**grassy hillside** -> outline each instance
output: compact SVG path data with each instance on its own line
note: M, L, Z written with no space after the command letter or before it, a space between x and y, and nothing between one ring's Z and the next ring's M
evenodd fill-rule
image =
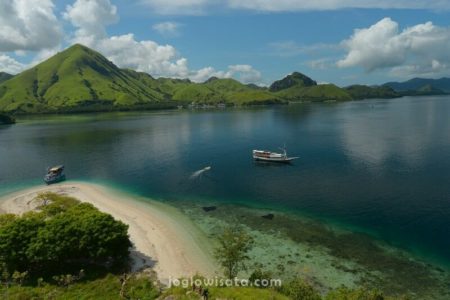
M353 99L359 99L380 98L393 98L400 97L401 95L388 86L381 86L371 87L363 85L353 85L345 88L345 90L351 95Z
M343 101L355 99L382 97L387 98L399 96L388 87L373 88L362 86L353 86L343 89L332 84L318 85L316 81L301 73L295 72L275 82L268 88L260 87L254 84L244 84L231 78L221 79L213 77L202 83L194 83L188 79L154 78L149 74L128 69L120 69L99 53L81 45L77 44L59 53L38 65L15 76L0 72L0 111L11 114L30 113L50 113L142 109L175 107L179 104L193 103L204 104L250 105L284 103L291 101ZM434 85L421 86L420 94L436 94L440 92Z
M245 85L233 79L221 79L213 77L203 83L197 83L175 82L165 81L172 89L173 94L172 99L178 101L184 101L193 102L199 104L213 104L222 103L230 105L251 105L260 104L283 103L282 99L264 89L251 85Z
M79 45L74 45L44 62L16 76L0 85L0 110L12 112L38 112L57 111L61 108L74 108L85 107L95 104L105 106L121 105L125 106L161 101L166 98L163 94L149 87L155 80L148 75L128 70L122 70L109 61L100 54L86 47Z
M328 84L318 85L315 81L303 74L295 72L280 80L276 81L270 86L269 91L273 92L278 98L289 101L327 101L332 100L341 101L352 100L352 97L344 90L332 84Z
M98 300L143 299L149 300L154 299L193 300L201 299L199 292L191 288L173 287L166 289L157 284L155 274L143 272L134 274L127 274L127 280L125 285L121 286L122 275L107 274L101 278L76 280L68 284L58 284L54 282L41 281L37 284L25 283L0 284L0 296L4 299L14 300L29 299L47 299L86 300L94 299ZM242 287L208 287L209 299L256 300L266 299L279 300L356 300L400 300L413 299L406 296L385 296L381 292L362 288L356 289L349 289L344 287L331 291L325 295L321 295L310 285L303 281L294 281L278 289L268 288Z
M305 75L298 72L294 72L280 80L274 82L268 89L272 92L276 92L288 89L292 87L308 87L315 86L317 85L316 81L313 80Z
M310 101L317 102L333 100L338 101L345 101L352 100L352 98L348 92L332 84L328 84L324 85L317 85L308 87L296 86L280 91L276 93L280 98L285 99L291 101Z

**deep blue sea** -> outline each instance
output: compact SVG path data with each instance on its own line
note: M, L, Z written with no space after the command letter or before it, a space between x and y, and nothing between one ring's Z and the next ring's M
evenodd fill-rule
M110 113L79 115L22 117L17 125L0 127L0 195L28 185L41 184L46 167L61 163L65 165L68 179L82 180L106 183L145 196L162 200L193 199L236 203L308 215L335 224L367 232L390 243L450 264L450 97L409 97L399 99L320 104L297 104L285 106L237 109L189 111L185 110L133 113ZM252 162L251 149L277 150L284 144L289 154L301 157L291 165L264 164ZM193 179L191 174L207 166L212 169Z

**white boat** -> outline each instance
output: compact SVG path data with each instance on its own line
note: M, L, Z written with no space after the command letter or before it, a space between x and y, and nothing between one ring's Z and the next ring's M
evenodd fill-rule
M288 157L286 151L283 147L283 153L278 153L265 150L253 150L253 159L257 161L278 162L283 163L287 163L292 161L293 160L299 158L297 157Z
M60 182L65 180L66 178L65 174L64 173L64 166L62 165L58 165L60 166L57 166L50 168L47 169L47 173L44 177L44 180L47 185Z

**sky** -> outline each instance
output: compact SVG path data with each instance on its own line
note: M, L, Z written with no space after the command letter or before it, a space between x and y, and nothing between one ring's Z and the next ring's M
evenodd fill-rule
M0 71L16 74L39 63L75 43L80 43L98 51L120 67L146 72L155 77L188 78L196 82L203 82L212 76L237 79L245 83L267 85L295 71L301 72L321 83L334 83L340 86L355 84L380 84L390 81L402 81L415 77L438 78L450 75L450 0L203 0L0 0Z

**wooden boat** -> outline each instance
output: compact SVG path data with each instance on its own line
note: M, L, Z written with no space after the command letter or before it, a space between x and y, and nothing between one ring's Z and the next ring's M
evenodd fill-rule
M64 172L64 166L62 165L58 165L60 166L57 166L50 168L47 169L47 173L44 177L44 180L47 185L63 181L66 179Z
M299 158L297 157L288 157L287 154L286 150L282 147L283 153L278 153L265 150L253 150L253 159L257 161L275 162L284 163L288 163L295 159Z

